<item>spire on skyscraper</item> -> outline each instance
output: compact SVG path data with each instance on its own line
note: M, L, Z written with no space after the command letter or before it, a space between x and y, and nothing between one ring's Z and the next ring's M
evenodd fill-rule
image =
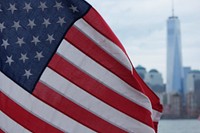
M172 16L174 16L174 0L172 0Z

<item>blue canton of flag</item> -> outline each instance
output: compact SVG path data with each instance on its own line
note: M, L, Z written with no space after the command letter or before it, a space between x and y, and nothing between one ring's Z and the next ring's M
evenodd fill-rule
M88 11L89 5L82 1L76 0L70 1L50 0L46 1L42 0L25 0L21 1L17 0L1 0L0 3L0 70L18 84L27 90L27 91L32 92L41 74L45 68L58 47L64 35L71 25L80 17Z

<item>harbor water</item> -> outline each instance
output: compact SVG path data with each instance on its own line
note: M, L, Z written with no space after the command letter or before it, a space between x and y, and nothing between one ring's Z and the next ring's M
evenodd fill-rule
M158 133L200 133L200 120L161 120L159 123Z

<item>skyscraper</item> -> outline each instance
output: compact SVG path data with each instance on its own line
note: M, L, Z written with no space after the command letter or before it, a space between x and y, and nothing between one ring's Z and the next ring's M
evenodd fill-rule
M182 62L181 43L181 35L180 26L180 22L177 16L174 16L174 12L172 9L172 16L169 17L167 21L167 93L172 94L179 93L177 94L182 94L183 92L182 80L183 76Z

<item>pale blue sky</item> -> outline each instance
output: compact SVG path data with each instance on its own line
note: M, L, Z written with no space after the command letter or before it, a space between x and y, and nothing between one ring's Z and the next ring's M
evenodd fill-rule
M147 70L154 68L158 69L163 75L164 81L166 78L166 21L168 17L172 15L172 4L171 0L86 0L100 13L120 40L125 48L135 67L140 64L147 68ZM181 22L182 50L183 66L190 66L194 69L200 70L200 8L200 4L199 0L174 0L175 15L178 16Z

